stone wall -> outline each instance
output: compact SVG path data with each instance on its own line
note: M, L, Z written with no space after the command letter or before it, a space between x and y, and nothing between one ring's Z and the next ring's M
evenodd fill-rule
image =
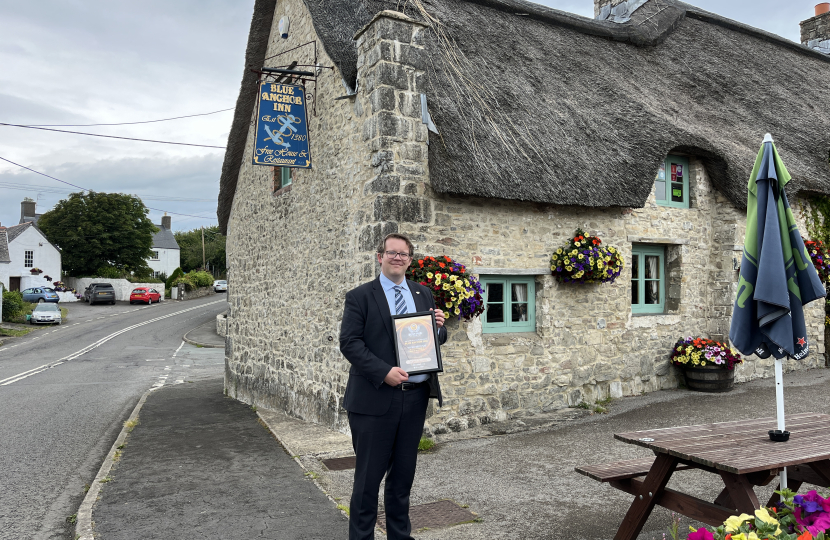
M204 297L206 296L215 295L216 293L212 286L206 287L201 287L191 291L187 291L184 285L180 284L178 287L178 292L176 300L184 301L185 300L191 300Z
M482 334L481 321L448 321L449 341L443 348L445 371L441 376L445 406L430 405L428 431L459 430L476 424L613 397L676 387L679 381L667 358L676 339L690 335L726 339L738 275L732 259L741 260L745 216L715 190L701 161L690 155L691 209L657 206L652 193L643 209L592 209L440 195L430 190L426 127L421 121L420 104L425 64L421 25L386 11L357 35L359 91L354 98L334 100L346 93L337 70L321 70L315 98L316 113L308 111L313 170L296 170L291 188L274 191L272 169L251 164L253 123L240 173L228 231L229 303L225 385L232 397L347 431L347 418L341 404L350 366L337 349L344 294L378 274L373 249L386 232L401 231L413 237L418 254L449 255L481 275L490 272L536 274L536 331L522 334ZM630 265L632 243L666 246L668 278L666 314L632 316L629 267L613 285L558 285L547 271L550 254L565 243L578 226L619 248ZM317 38L302 0L287 0L277 5L267 57ZM801 364L787 364L787 369L824 365L823 307L816 301L806 310L813 353ZM739 382L772 375L772 362L751 358L736 373ZM276 32L277 21L286 14L292 19L291 36L283 41ZM291 59L301 64L313 63L300 48ZM324 51L320 51L320 64L333 65Z
M216 333L221 337L227 337L227 328L228 326L227 311L216 316Z

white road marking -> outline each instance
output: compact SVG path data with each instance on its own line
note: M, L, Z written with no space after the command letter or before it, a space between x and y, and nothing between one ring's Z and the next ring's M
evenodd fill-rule
M183 340L182 342L175 352L174 351L173 357L176 357L177 354L181 349L185 343Z
M0 386L8 385L44 371L65 362L71 361L102 345L108 341L124 333L139 327L171 317L225 301L221 300L204 304L158 317L126 327L103 338L91 344L76 352L62 358L57 361L46 364L0 380Z

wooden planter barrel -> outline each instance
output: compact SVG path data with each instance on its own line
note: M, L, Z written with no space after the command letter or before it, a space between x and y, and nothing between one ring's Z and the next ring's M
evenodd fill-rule
M687 387L691 390L706 392L727 392L733 389L734 385L734 377L735 371L721 368L711 367L682 367Z

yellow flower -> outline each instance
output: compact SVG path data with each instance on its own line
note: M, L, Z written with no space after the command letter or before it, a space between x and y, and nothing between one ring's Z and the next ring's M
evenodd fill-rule
M450 288L449 282L442 285L443 290L449 290Z
M766 508L760 508L755 511L755 516L759 519L768 524L773 525L777 525L779 524L778 520L771 516ZM782 532L779 526L775 532L776 536Z
M564 251L560 248L558 249L557 249L556 253L558 254L562 254L563 252Z
M470 285L468 280L466 278L464 281L464 285L467 287L471 286Z
M577 247L580 247L581 245L581 243L579 242L575 242L575 244L573 244Z
M725 528L726 532L736 532L743 523L743 522L752 518L753 517L743 512L740 516L732 516L727 519L724 523ZM733 536L733 539L737 538Z
M606 262L610 262L611 258L610 256L606 256L605 259Z
M579 254L578 257L580 260L584 259L584 255L583 254Z
M573 267L569 266L566 266L565 269L569 272L573 270Z
M433 278L433 274L430 272L429 272L426 274L427 278L431 280Z
M449 278L450 281L453 282L457 280L457 276L453 275L452 274Z
M453 302L447 302L446 305L447 308L452 308L453 306Z
M459 308L455 308L454 310L454 314L458 315L460 314L460 310Z

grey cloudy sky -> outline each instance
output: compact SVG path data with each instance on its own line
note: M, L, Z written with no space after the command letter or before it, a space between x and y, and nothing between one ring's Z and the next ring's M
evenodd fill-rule
M238 91L253 0L145 0L138 2L91 0L41 0L36 2L0 1L0 122L27 124L72 124L132 122L209 112L234 106ZM223 150L120 141L0 126L0 156L84 188L139 194L152 209L151 218L158 223L163 210L200 217L173 215L174 230L185 230L216 223L216 202ZM798 42L800 21L812 16L816 0L696 0L691 4ZM111 135L225 146L233 112L229 111L196 118L132 126L65 128ZM23 196L37 198L39 213L47 210L74 189L0 161L0 224L17 224ZM592 0L545 0L538 3L589 17L593 16Z

